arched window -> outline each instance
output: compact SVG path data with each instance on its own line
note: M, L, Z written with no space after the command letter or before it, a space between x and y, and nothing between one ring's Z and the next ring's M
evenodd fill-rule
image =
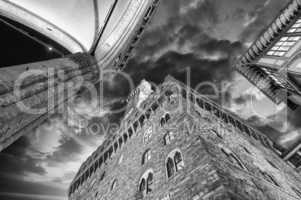
M170 131L168 131L164 136L164 144L167 145L171 144L172 140L174 140L174 133Z
M167 170L167 174L168 178L172 177L174 174L174 163L172 158L168 158L166 166Z
M269 174L266 172L260 171L262 175L265 179L271 183L272 183L277 186L280 187L280 186L273 176Z
M116 179L112 182L111 187L111 191L112 191L116 188L117 184L117 179Z
M116 141L114 144L114 152L116 152L118 148L118 143Z
M163 126L165 125L165 118L163 116L160 121L160 125Z
M151 173L150 172L147 178L147 182L146 187L147 185L147 189L146 193L148 193L152 192L153 178L153 174Z
M125 133L124 133L123 137L124 139L125 144L126 143L128 138L127 134Z
M166 163L167 176L168 178L172 177L175 173L183 169L184 167L184 163L181 151L177 149L173 151L168 155L168 157Z
M147 113L145 114L147 119L149 119L151 115L151 111L152 113L151 109L149 109L145 112Z
M146 184L145 179L143 178L140 183L139 190L143 195L144 190L145 192Z
M168 122L171 118L170 114L168 113L166 114L162 117L160 121L160 125L163 126L167 123L168 123Z
M122 137L121 136L118 141L119 142L119 146L121 149L123 141Z
M142 196L144 196L153 191L153 187L152 189L154 179L153 172L152 170L147 170L149 171L145 172L141 179L139 186L139 191Z
M166 123L171 119L170 114L167 113L165 116L165 121Z
M143 165L148 162L151 158L151 153L150 149L149 149L145 151L142 157L142 165Z
M143 127L144 126L145 116L143 115L139 118L140 126Z
M174 157L175 167L176 171L178 171L184 168L184 164L181 153L180 152L176 152Z
M128 131L129 137L131 138L133 134L132 128L129 128Z

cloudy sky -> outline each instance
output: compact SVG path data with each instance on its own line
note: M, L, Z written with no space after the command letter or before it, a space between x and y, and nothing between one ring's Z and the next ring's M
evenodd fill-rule
M297 116L301 114L300 110L292 112L287 110L284 105L275 105L254 88L241 76L233 70L233 59L242 54L261 31L286 4L289 0L162 0L158 12L153 19L133 57L130 61L125 71L130 74L137 85L143 78L158 83L162 82L165 76L169 74L185 82L185 69L190 69L192 86L208 81L216 84L220 89L220 98L213 99L257 127L284 147L287 147L300 138L299 133L301 125ZM23 137L14 144L0 154L0 199L11 200L59 200L67 199L66 190L82 162L100 145L107 136L104 134L94 135L81 134L86 131L74 121L79 120L89 123L99 122L105 126L111 122L119 122L122 113L110 115L108 110L96 111L91 109L85 102L84 98L70 106L69 117L54 116L46 123L30 134ZM117 77L111 77L106 86L106 98L111 101L125 98L128 94L127 87L123 85L123 80ZM208 89L204 88L204 92L211 93ZM114 103L113 107L119 107L118 103ZM68 121L69 126L65 126Z

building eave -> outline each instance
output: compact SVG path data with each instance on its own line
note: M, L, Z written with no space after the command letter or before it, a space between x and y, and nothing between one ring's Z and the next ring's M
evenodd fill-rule
M297 18L300 14L301 6L301 1L299 0L292 0L280 13L266 29L259 35L257 39L249 48L246 52L240 59L240 61L244 64L248 64L253 63L261 57L262 53L264 53L272 46L274 41L284 32L288 29Z

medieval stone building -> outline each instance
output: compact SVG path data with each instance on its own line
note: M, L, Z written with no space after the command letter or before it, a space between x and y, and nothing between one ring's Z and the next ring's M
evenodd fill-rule
M82 165L72 183L69 190L69 200L130 200L143 199L166 200L258 200L296 200L301 199L301 182L300 175L287 163L280 157L272 142L267 137L192 89L177 81L171 77L167 77L164 83L155 89L145 80L132 95L129 99L129 103L126 115L121 124L121 128L94 152Z

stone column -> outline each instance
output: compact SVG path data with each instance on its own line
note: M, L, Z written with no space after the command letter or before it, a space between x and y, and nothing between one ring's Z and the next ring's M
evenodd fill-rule
M51 115L55 113L64 111L67 103L71 100L80 89L84 85L97 83L99 79L99 69L95 62L93 57L87 54L75 54L63 58L40 62L9 67L0 69L0 151L7 147L23 135L37 127Z

